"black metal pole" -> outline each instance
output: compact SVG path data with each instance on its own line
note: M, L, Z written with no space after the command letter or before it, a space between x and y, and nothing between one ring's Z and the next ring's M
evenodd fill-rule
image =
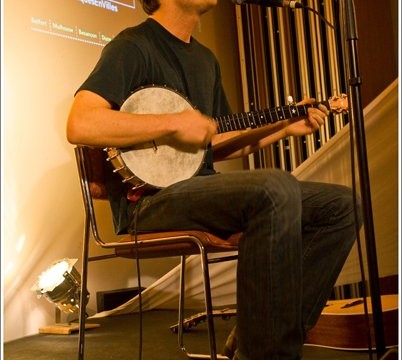
M372 211L370 187L364 124L363 111L360 88L362 81L359 72L357 45L358 40L356 23L353 0L344 0L345 28L345 39L348 43L349 63L349 81L352 117L355 133L355 139L359 173L359 178L361 195L367 258L369 277L370 293L372 304L373 322L375 334L375 340L377 357L380 358L385 352L384 329L382 317L382 310L377 259L373 216Z

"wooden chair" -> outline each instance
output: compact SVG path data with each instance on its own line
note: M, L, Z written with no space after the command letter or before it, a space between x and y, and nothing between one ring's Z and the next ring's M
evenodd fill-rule
M79 319L79 346L78 359L84 359L86 305L89 295L87 288L88 262L112 257L141 258L159 258L175 256L181 256L179 305L178 314L178 340L179 346L189 358L204 359L228 359L226 357L217 353L213 318L214 314L212 304L209 273L209 264L224 261L237 259L237 254L232 252L237 250L241 234L235 234L227 239L223 239L207 232L190 230L186 231L177 231L154 233L139 233L135 242L132 235L120 236L106 240L102 239L98 229L93 200L98 199L107 199L107 192L105 184L105 155L103 150L82 146L76 146L75 151L85 211L84 238L83 237L81 295ZM210 354L191 354L185 347L183 339L185 284L185 260L187 255L200 254L200 263L203 278L205 309L205 318L208 330ZM103 248L113 250L113 253L101 256L89 257L89 242L91 235L97 245ZM213 253L231 253L209 259L208 254Z

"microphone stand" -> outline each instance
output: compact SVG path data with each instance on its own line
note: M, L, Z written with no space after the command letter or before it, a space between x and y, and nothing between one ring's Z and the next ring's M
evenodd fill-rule
M369 276L370 291L371 297L374 329L377 358L379 359L385 352L384 329L382 317L382 310L376 250L371 201L365 134L363 114L360 87L362 82L359 73L357 54L357 31L353 0L343 0L345 19L345 38L348 43L349 59L349 82L351 98L352 121L354 121L355 139L359 171L359 176L362 205L362 211L366 241L366 248Z

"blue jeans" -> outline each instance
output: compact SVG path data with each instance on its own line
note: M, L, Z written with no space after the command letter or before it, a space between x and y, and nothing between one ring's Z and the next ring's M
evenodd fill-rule
M307 330L314 326L329 296L356 237L354 203L351 189L340 185L297 181L291 174L280 170L268 169L263 170L232 172L207 176L199 176L180 182L162 190L155 195L146 197L141 205L137 223L138 230L152 231L159 230L200 229L223 236L231 233L245 232L239 244L239 257L237 271L237 320L238 342L237 358L241 360L289 360L300 359L303 342Z

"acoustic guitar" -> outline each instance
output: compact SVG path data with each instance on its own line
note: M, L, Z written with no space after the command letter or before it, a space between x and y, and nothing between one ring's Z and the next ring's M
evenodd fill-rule
M183 331L188 331L197 326L201 323L205 322L207 318L206 312L201 312L183 320ZM214 318L219 317L225 320L229 320L233 317L237 315L237 310L233 308L226 308L224 309L216 310L216 309L212 311L212 315ZM170 325L170 330L175 333L177 333L179 328L179 324L177 323L171 326Z
M352 298L354 299L336 300L329 300L326 305L315 327L308 332L305 343L306 345L310 345L341 350L369 350L369 333L372 339L371 348L375 349L375 343L372 317L371 300L367 297L367 307L369 318L369 326L367 322L364 309L364 303L362 298ZM393 347L398 345L398 295L381 295L381 301L382 305L385 343L386 347ZM183 330L188 331L195 327L206 320L206 313L202 312L183 320ZM224 320L228 320L237 314L236 309L226 308L227 309L213 310L212 317L220 317ZM170 327L171 331L177 333L179 325L178 323Z
M122 177L123 182L130 182L135 189L145 186L156 188L163 188L175 183L189 178L197 174L204 160L205 150L201 149L195 153L181 151L165 144L160 144L155 141L128 148L119 148L109 147L105 149L108 155L108 160L112 163L115 172L119 173ZM131 94L125 101L120 110L124 112L140 114L150 114L177 113L194 107L187 99L178 92L166 87L153 85L141 88ZM284 120L306 116L309 108L318 104L297 105L293 104L274 108L231 115L215 118L218 129L218 133L222 133L237 130L252 129L272 124ZM348 100L346 94L338 97L332 97L323 103L333 112L340 113L348 111Z
M372 340L371 348L375 349L375 340L372 315L371 300L368 296L367 303L369 326L367 323L364 307L364 303L362 298L358 298L342 300L332 300L328 301L315 327L308 332L306 340L306 344L330 348L346 350L369 350L369 335ZM384 329L385 346L390 347L397 346L399 341L398 336L398 295L382 295L381 300L383 313L382 314Z

